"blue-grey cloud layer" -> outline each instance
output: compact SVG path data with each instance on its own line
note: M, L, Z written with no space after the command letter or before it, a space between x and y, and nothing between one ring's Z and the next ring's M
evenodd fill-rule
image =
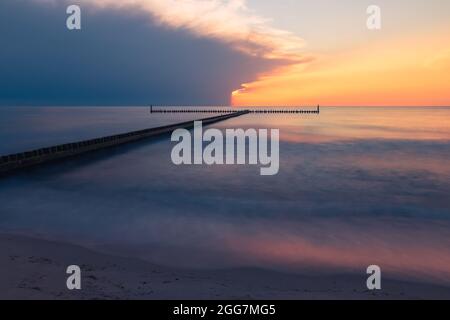
M148 16L135 11L95 10L82 6L82 31L69 31L66 27L66 5L65 0L56 5L38 4L29 0L1 0L0 5L0 25L1 39L0 62L0 105L129 105L162 104L229 104L231 92L239 87L241 83L251 80L260 72L270 67L271 62L248 56L233 50L220 42L196 37L183 30L172 30L153 24Z

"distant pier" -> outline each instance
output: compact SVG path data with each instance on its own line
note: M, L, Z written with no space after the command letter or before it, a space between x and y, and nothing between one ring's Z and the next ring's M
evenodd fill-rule
M245 111L239 111L227 112L227 114L201 119L184 122L171 125L147 129L82 141L58 145L0 157L0 175L8 174L22 169L47 163L111 147L122 145L129 143L170 133L177 129L182 128L190 129L194 127L194 121L202 121L204 126L247 114L250 112Z
M253 114L320 114L320 106L318 106L314 109L305 109L276 107L269 109L266 107L254 107L246 109L237 108L233 107L215 107L211 109L205 108L192 109L191 107L158 107L150 106L150 113L160 113L164 114L181 113L200 113L221 114L225 114L239 112L245 112Z

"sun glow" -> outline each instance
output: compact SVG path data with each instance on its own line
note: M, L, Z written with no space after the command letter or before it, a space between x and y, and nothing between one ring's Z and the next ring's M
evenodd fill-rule
M450 47L446 44L450 43L450 36L445 35L432 38L416 39L411 39L389 43L381 42L345 53L324 55L307 64L296 64L276 70L271 73L262 76L254 82L243 84L241 89L235 91L232 96L232 104L237 105L277 105L282 104L293 105L306 104L313 105L319 103L323 105L338 106L413 106L417 105L432 106L443 106L450 105Z

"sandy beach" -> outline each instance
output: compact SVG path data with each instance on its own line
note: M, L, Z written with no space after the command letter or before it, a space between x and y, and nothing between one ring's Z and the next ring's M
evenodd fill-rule
M434 299L450 299L450 288L440 287L431 285L383 279L383 290L376 292L371 292L366 289L364 276L335 275L326 277L293 275L254 269L240 269L213 271L193 270L179 270L161 267L139 260L102 254L74 245L6 234L1 234L0 239L0 264L1 268L0 299L247 299ZM82 272L82 290L69 291L66 287L66 267L72 264L80 265Z

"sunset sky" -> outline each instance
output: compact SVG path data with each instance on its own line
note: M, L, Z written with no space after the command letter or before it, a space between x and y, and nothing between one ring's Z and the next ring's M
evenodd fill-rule
M65 28L66 6L73 3L65 0L5 0L0 3L0 28L9 32L2 35L3 40L0 64L0 84L5 90L0 99L0 105L109 105L182 104L285 105L381 106L390 105L450 105L450 2L446 0L344 0L340 1L324 0L309 1L289 0L78 0L82 10L82 31L69 31ZM376 31L366 29L367 7L372 4L381 6L382 29Z
M312 61L305 64L293 64L284 68L267 72L257 80L243 85L244 89L234 93L233 101L236 104L313 104L318 103L329 105L450 105L450 2L441 0L423 1L419 0L409 1L399 0L391 1L332 1L326 0L312 1L261 1L253 0L248 3L259 12L272 17L274 25L287 29L302 37L306 43L303 49L304 54L312 56ZM370 4L377 4L382 9L382 29L378 31L371 31L366 28L365 21L367 17L365 10Z

